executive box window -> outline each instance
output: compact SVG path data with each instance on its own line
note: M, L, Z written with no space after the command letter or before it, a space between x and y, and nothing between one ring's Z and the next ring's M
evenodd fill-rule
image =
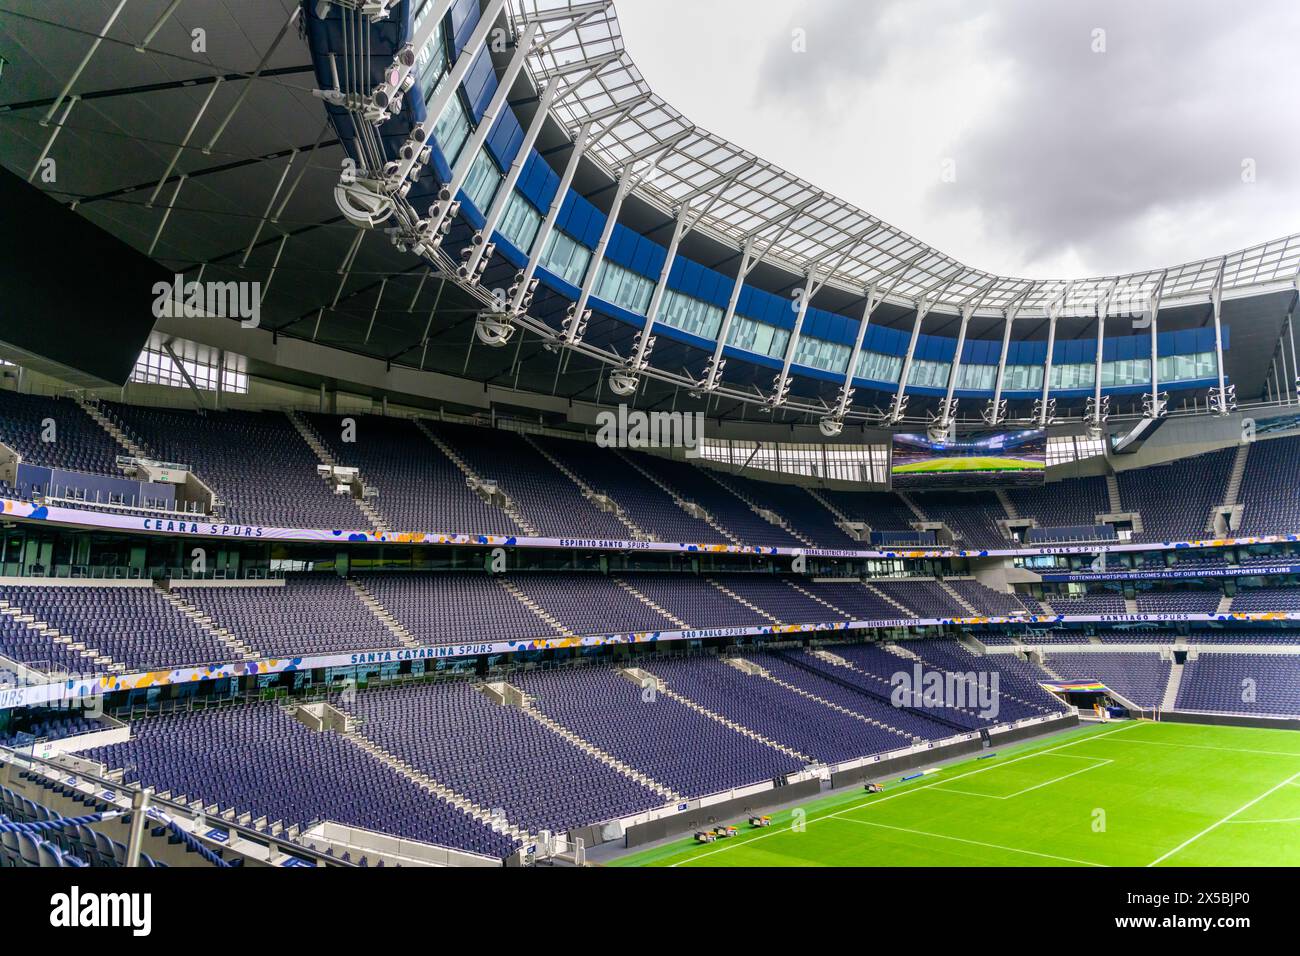
M507 202L496 230L517 248L526 253L530 251L542 223L542 216L516 191Z
M553 230L539 260L541 266L573 285L581 285L591 256L591 251L560 230Z
M742 349L771 357L783 357L790 335L788 331L738 315L734 318L729 334L727 344Z

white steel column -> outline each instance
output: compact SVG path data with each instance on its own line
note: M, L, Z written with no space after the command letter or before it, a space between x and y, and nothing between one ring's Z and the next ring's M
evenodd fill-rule
M799 341L810 302L848 257L868 235L877 229L873 227L845 241L825 254L825 258L836 257L834 261L825 271L825 276L821 276L821 260L811 263L807 273L807 279L801 295L795 323L785 350L781 371L774 382L774 390L769 399L770 405L779 406L785 402L789 387L790 370Z
M932 308L937 298L951 283L962 267L958 266L953 271L941 290L933 297L928 290L916 304L917 311L895 394L887 418L888 424L897 424L903 417L907 402L905 393L923 320ZM931 291L938 285L931 287Z
M715 349L702 385L706 392L716 389L725 363L724 352L745 280L766 254L784 235L796 215L821 198L820 194L810 198L759 225L746 236L741 247L741 261L725 313L716 340ZM769 228L779 224L783 226L772 239L758 248L758 237Z
M450 178L438 193L443 203L436 204L439 208L439 214L430 214L431 224L430 229L434 244L440 243L442 236L439 227L451 208L450 201L453 201L465 182L473 164L490 134L498 114L507 101L510 89L527 59L535 35L541 24L531 23L525 29L518 41L514 54L498 82L497 88L474 132L464 144L452 170Z
M676 212L674 229L659 276L647 308L644 326L638 338L636 351L629 367L635 372L644 368L646 354L651 344L653 327L657 319L663 298L667 290L667 283L682 240L704 217L733 183L739 174L750 167L753 163L747 163L733 172L719 177L707 186L688 195ZM701 195L709 195L708 201L697 210L691 208L692 202Z
M1019 297L1013 301L1006 311L1003 337L995 381L993 397L983 417L989 425L998 425L1005 419L1002 396L1010 340L1014 323L1024 303L1037 287L1037 283L1030 283Z
M822 420L822 432L832 438L839 432L855 391L852 385L857 369L872 314L891 293L910 266L924 254L919 252L915 257L900 264L874 281L864 292L866 299L862 315L834 412ZM880 282L892 274L894 279L889 288L883 292L879 291Z
M594 285L604 260L604 256L623 203L635 177L629 164L619 171L615 195L596 246L590 255L578 298L570 308L565 330L564 341L569 344L576 342L585 326L587 306Z
M557 220L581 158L594 138L591 133L592 122L590 120L582 125L574 139L574 146L546 216L534 240L529 260L521 274L517 278L517 284L509 309L510 314L517 315L522 312L522 304L527 294L543 250Z
M1038 423L1040 427L1045 427L1048 423L1050 416L1049 412L1051 407L1049 396L1054 359L1054 350L1057 322L1072 288L1067 285L1061 296L1048 307L1049 319L1049 332L1038 417Z
M1216 278L1211 293L1215 334L1215 348L1218 384L1218 414L1225 417L1230 411L1224 370L1221 320L1222 290L1227 257L1225 255L1220 262Z
M1154 419L1163 417L1165 402L1160 398L1158 363L1158 316L1167 274L1167 269L1161 275L1150 304L1151 381L1150 404L1150 417Z
M465 263L469 276L477 277L477 267L485 249L489 243L516 185L533 146L547 117L560 85L559 77L551 77L539 100L537 109L511 164L485 216L484 226L477 232Z
M600 73L613 60L603 57L601 62L587 70L575 80L563 83L564 76L576 70L561 70L550 76L538 102L534 115L511 164L485 216L484 226L477 233L465 265L470 277L477 277L479 263L506 208L552 106L563 90L567 92L580 86Z
M488 6L483 10L478 24L463 48L461 54L451 66L450 70L427 104L426 119L431 130L435 127L447 105L467 73L493 26L506 0L489 0ZM430 35L433 29L431 25Z
M962 364L962 354L967 336L969 322L996 280L990 280L975 300L964 303L961 308L961 318L955 355L950 365L946 394L940 411L939 423L946 430L953 422L954 393Z
M1094 393L1092 419L1094 425L1100 427L1103 421L1102 406L1102 391L1104 336L1105 324L1113 294L1117 285L1118 280L1111 285L1101 299L1096 302L1098 327L1097 334L1097 346L1095 356L1094 383Z

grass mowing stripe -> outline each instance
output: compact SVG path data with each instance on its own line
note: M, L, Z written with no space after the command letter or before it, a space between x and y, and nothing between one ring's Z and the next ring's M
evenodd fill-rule
M952 782L1000 767L1004 767L1041 754L1050 753L1086 742L1110 736L1141 724L1134 722L1109 731L1084 735L1060 745L1022 755L1011 760L996 763L950 778L942 778L932 783L913 787L873 800L867 798L854 806L805 820L805 825L836 816L842 813L868 806L877 806L896 798L931 789L942 783ZM743 846L787 832L793 827L793 820L789 826L782 828L772 828L771 832L735 842L736 838L717 848L669 865L674 868L685 863L691 863L737 847Z
M1098 768L1114 762L1111 760L1096 758L1079 758L1097 761L1091 765L1071 772L1006 795L985 794L936 785L934 786L935 792L948 792L991 799L1008 800L1039 789L1062 781L1069 778ZM1015 761L1009 761L995 766L1004 767ZM952 780L947 780L942 782L951 784ZM1031 756L1039 756L1042 754L1032 754ZM951 779L962 779L959 777Z
M1147 865L1149 867L1153 867L1179 852L1225 823L1229 822L1235 817L1293 781L1300 776L1300 771L1277 784L1264 793L1258 796L1184 842Z
M874 821L858 820L834 815L839 819L846 822L909 833L929 837L1023 854L1070 863L1093 867L1106 867L1107 864L1081 860L1019 848L959 837L884 824Z
M751 829L707 847L683 837L608 860L613 866L1034 866L1300 866L1300 842L1290 839L1300 807L1300 738L1294 731L1141 721L1090 726L1001 748L996 754L969 755L947 762L935 773L889 784L887 793L868 796L855 787L796 802L774 813L771 828ZM1108 741L1160 745L1114 748ZM701 808L695 820L709 820L709 808ZM896 799L927 790L936 795Z

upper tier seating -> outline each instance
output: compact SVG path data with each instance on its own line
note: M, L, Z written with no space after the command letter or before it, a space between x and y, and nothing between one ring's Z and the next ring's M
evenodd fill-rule
M105 413L143 441L154 452L168 460L186 464L218 495L222 520L234 524L350 530L367 528L368 522L349 496L334 494L316 472L319 461L287 416L278 412L210 412L205 414L104 402Z
M212 711L147 718L132 724L132 740L87 751L87 758L124 771L124 783L139 783L241 812L305 829L324 819L499 858L508 855L517 844L387 766L332 731L312 732L275 703L265 702Z
M610 496L635 525L654 540L673 542L702 543L719 543L720 535L704 521L691 515L677 506L668 494L611 450L586 442L539 436L536 441L563 465L596 492ZM629 453L629 457L638 462L645 456Z
M787 527L809 541L813 547L827 549L858 549L864 546L846 534L836 523L836 517L802 487L755 480L742 476L727 474L718 476L718 480L746 500L759 507L771 510L785 520Z
M700 505L711 518L742 542L757 545L799 548L805 545L786 530L765 520L744 501L717 481L711 474L689 463L652 455L643 455L636 458L639 465L678 494L682 498ZM718 537L715 531L711 538Z
M117 456L126 454L125 450L72 399L26 395L0 388L0 441L19 453L25 463L121 478L122 473L116 466ZM53 422L52 441L45 441L47 419Z
M0 587L0 599L53 626L63 635L136 671L184 664L193 665L231 660L231 651L215 637L177 610L152 587L61 586L48 588L37 584ZM50 637L29 629L9 616L0 617L0 653L40 669L44 663L75 673L101 672L106 669Z
M911 522L919 520L917 516L898 495L891 492L859 492L823 489L818 492L847 520L864 522L872 531L885 531L912 532Z
M1041 529L1076 526L1093 526L1096 516L1110 511L1105 478L1100 475L1047 482L1040 486L1008 489L1005 493L1021 518L1031 517L1036 519Z
M294 656L322 651L369 650L396 646L399 641L363 603L343 579L329 574L287 578L283 587L186 587L177 585L176 593L264 656Z
M1252 444L1248 453L1239 498L1243 508L1242 522L1237 534L1256 536L1300 531L1300 483L1295 479L1300 473L1300 437L1262 438Z
M913 492L910 497L930 520L943 522L957 535L956 546L963 549L974 549L1008 547L1011 543L1002 532L997 522L1008 518L995 494L989 491L969 492L934 492Z
M1141 512L1143 532L1133 534L1136 541L1159 541L1204 538L1212 508L1223 503L1235 450L1230 448L1156 466L1118 472L1120 499L1125 510Z
M467 485L464 474L409 420L355 414L355 442L343 442L342 417L313 414L304 416L339 465L358 467L365 482L377 488L380 496L372 502L392 530L465 532L518 535L520 527L501 509L485 501Z
M549 462L521 436L513 432L442 423L428 422L427 426L452 448L463 461L482 479L496 481L526 522L544 537L588 537L620 540L628 537L628 529L610 513L601 511L585 497L578 486Z

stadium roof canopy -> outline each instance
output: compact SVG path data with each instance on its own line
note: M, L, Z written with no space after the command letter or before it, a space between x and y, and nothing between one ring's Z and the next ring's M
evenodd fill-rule
M333 200L347 146L325 113L303 24L318 5L280 0L52 0L0 11L0 160L7 169L169 269L214 280L258 280L263 287L260 329L223 328L234 323L159 324L179 349L210 347L244 354L250 375L470 407L512 403L557 411L570 402L609 402L604 374L630 352L638 327L597 313L583 350L559 348L536 328L523 328L509 349L489 349L476 342L473 328L484 301L431 264L347 223ZM614 3L507 0L502 16L515 35L534 22L539 43L510 91L509 106L527 123L548 78L584 63L595 70L554 103L537 149L560 164L585 123L597 132L574 182L575 192L608 210L615 177L632 161L655 161L633 188L619 220L664 246L683 204L700 216L681 254L731 277L748 242L761 259L748 284L785 297L818 270L817 306L856 320L873 285L886 296L871 324L907 330L924 304L928 335L956 337L961 311L970 310L972 339L1001 339L1009 310L1017 313L1016 340L1044 340L1052 307L1063 316L1056 340L1095 340L1097 304L1106 296L1144 304L1160 289L1162 328L1206 328L1217 288L1232 335L1226 370L1243 404L1279 394L1275 368L1300 276L1300 234L1195 262L1121 276L1044 280L1000 276L966 265L801 178L696 125L654 93L624 49ZM789 403L771 403L771 369L733 359L718 393L700 395L692 385L709 353L662 335L635 401L642 406L704 411L712 418L781 423L812 424L836 401L842 382L797 375ZM868 421L870 405L883 397L861 387L850 420ZM909 415L933 408L933 400L917 395ZM507 50L491 57L499 76L511 56ZM48 159L58 164L56 178L43 174Z
M514 25L540 20L542 41L553 33L557 38L529 57L528 68L538 89L554 74L570 74L576 62L594 64L612 56L616 60L556 103L554 110L572 131L622 105L632 107L612 125L597 126L600 134L588 150L612 175L632 159L664 148L652 174L638 187L639 194L669 213L685 202L709 203L700 226L738 247L753 236L772 240L764 258L804 275L815 264L836 265L832 281L852 292L889 276L893 295L905 300L932 299L936 308L958 309L972 301L989 314L1018 305L1023 312L1043 312L1069 288L1070 311L1090 312L1109 291L1118 288L1134 301L1152 296L1163 279L1162 299L1169 304L1211 294L1222 268L1224 293L1273 285L1291 286L1300 272L1300 234L1284 237L1224 255L1145 272L1077 279L1033 280L993 274L965 264L813 184L695 124L653 91L625 50L614 3L571 0L511 0ZM597 11L572 28L571 16L586 9Z

